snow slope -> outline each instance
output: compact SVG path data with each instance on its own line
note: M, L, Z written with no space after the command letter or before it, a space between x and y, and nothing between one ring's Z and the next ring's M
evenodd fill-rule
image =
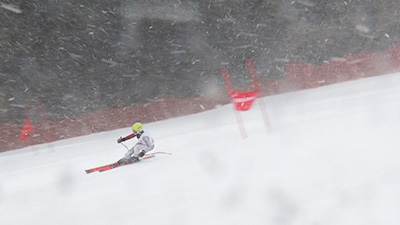
M258 104L250 111L242 113L248 135L248 139L241 139L232 105L226 105L211 111L144 125L145 129L155 137L156 145L155 151L172 152L173 156L163 155L135 164L102 173L85 174L84 169L114 162L125 154L126 150L122 145L115 143L118 137L129 134L130 128L95 134L17 150L0 154L0 225L32 224L45 225L112 224L219 225L268 224L277 225L306 224L365 225L369 224L396 225L400 224L400 138L400 74L393 74L263 98L273 127L272 135L266 132ZM132 140L124 143L131 146L137 141Z

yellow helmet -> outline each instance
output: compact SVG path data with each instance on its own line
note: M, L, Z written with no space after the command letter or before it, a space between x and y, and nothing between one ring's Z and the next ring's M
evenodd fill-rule
M132 128L133 132L137 132L138 133L142 132L143 128L143 124L139 122L135 122L137 123L133 124Z

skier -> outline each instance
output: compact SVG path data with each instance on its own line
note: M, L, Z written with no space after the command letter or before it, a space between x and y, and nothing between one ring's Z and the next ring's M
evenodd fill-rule
M149 151L153 150L154 146L154 141L153 139L147 131L146 133L143 129L143 124L139 122L135 122L137 123L133 124L132 129L133 133L125 137L121 137L116 141L119 143L133 138L136 137L138 138L138 142L129 150L128 151L123 158L118 161L121 164L127 164L138 161L142 157Z

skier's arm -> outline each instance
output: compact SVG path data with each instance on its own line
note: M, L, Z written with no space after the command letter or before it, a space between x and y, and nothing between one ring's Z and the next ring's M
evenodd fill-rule
M121 136L117 141L119 143L123 142L124 141L128 140L135 137L136 135L133 133L127 136L122 138Z

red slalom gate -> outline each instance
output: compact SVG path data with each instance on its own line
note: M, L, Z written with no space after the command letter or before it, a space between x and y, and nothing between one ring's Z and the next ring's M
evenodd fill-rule
M231 81L229 75L228 70L225 68L221 71L223 75L225 84L230 96L231 101L235 108L235 113L237 121L242 138L246 138L247 134L244 126L242 118L239 111L246 111L250 109L257 98L259 94L260 85L254 68L254 65L251 59L248 59L246 63L253 81L254 89L253 91L245 92L239 92L233 89ZM269 133L271 132L271 128L270 124L269 119L262 101L259 101L261 110L267 131Z

